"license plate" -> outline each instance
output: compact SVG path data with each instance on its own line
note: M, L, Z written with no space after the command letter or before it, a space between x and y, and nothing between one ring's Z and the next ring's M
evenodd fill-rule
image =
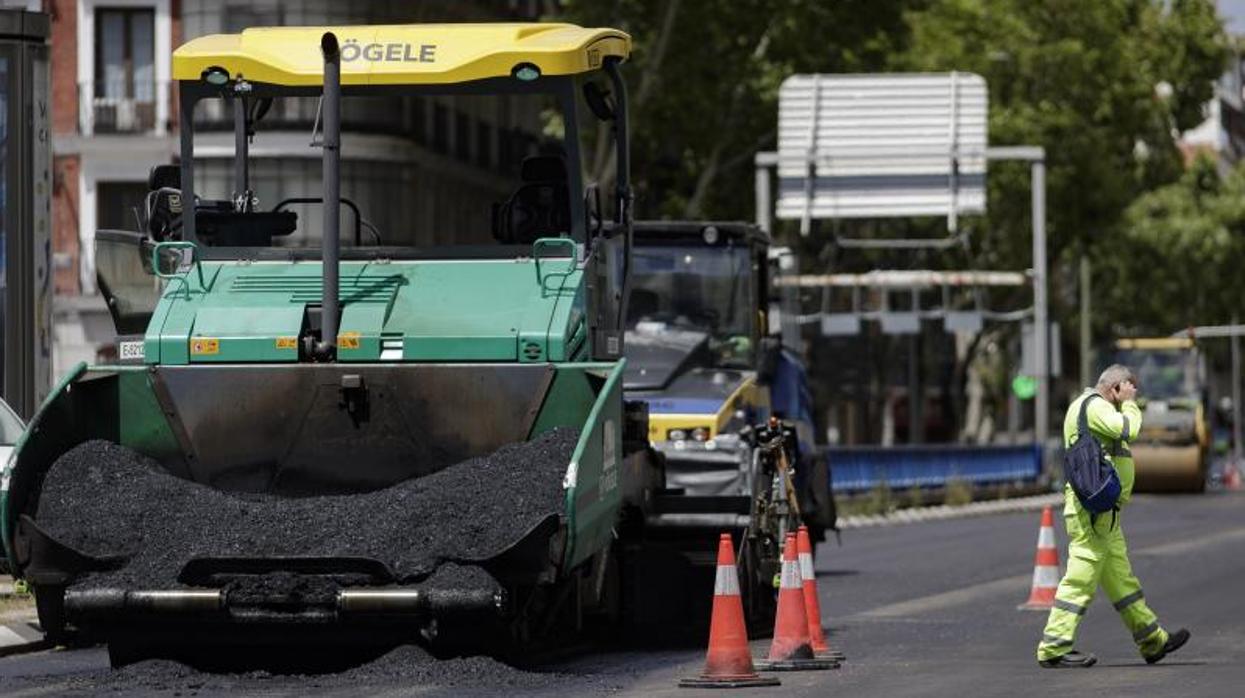
M124 341L119 343L118 356L121 361L134 360L140 361L145 358L144 349L144 342L140 340Z

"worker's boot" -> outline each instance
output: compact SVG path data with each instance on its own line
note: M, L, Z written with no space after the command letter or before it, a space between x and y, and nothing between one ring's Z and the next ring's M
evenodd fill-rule
M1182 647L1190 639L1190 632L1186 629L1182 628L1170 634L1167 641L1158 653L1145 657L1145 661L1149 664L1154 664L1164 659L1166 655L1175 651Z
M1091 653L1083 653L1073 650L1063 655L1050 659L1039 661L1039 665L1044 668L1087 668L1093 666L1097 661L1097 657Z

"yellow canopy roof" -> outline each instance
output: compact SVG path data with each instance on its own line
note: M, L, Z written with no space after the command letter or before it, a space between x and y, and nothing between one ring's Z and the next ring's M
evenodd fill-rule
M514 23L506 24L445 24L254 28L238 34L202 36L183 45L173 53L173 79L197 81L208 67L223 67L232 77L287 86L311 86L323 83L323 60L320 50L320 39L327 30L336 34L342 51L341 84L347 85L451 84L510 75L517 64L530 63L538 67L543 75L571 75L598 69L606 57L627 58L631 47L630 35L618 30L552 23Z

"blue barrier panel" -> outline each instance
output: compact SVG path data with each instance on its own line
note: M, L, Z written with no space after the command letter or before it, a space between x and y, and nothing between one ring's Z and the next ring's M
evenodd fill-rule
M942 486L952 479L977 484L986 484L1032 480L1038 477L1041 467L1040 451L1036 443L1027 445L974 447L955 445L828 447L821 452L830 465L835 492L847 492L869 490L881 483L899 489L917 486Z

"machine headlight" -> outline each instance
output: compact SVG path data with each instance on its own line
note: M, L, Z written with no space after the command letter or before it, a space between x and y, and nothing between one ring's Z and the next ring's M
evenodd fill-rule
M542 75L539 67L531 63L519 63L512 70L512 76L521 81L528 82L534 81Z
M693 440L700 442L706 442L710 437L710 432L708 428L704 427L698 427L693 429L691 435Z
M204 81L211 85L219 87L228 83L230 76L228 71L218 66L213 66L203 71L201 76Z
M687 432L682 429L673 429L668 431L667 435L667 439L673 441L682 441L687 439Z

